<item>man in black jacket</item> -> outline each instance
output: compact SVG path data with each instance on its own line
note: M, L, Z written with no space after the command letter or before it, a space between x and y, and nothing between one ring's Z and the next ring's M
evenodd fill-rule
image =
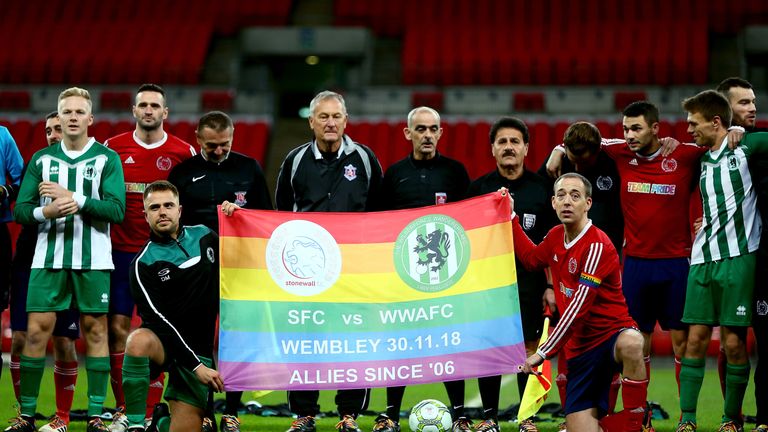
M297 212L313 211L328 212L360 212L380 207L379 196L382 174L382 169L372 150L354 141L344 134L348 116L344 99L340 94L325 90L314 97L310 104L309 126L314 131L314 139L290 151L281 165L276 192L276 209ZM336 401L341 420L336 428L341 432L360 432L356 420L357 415L367 408L370 394L370 389L338 390ZM298 416L287 432L316 432L314 417L319 411L319 391L289 391L288 396L290 409Z
M258 162L250 157L231 151L233 143L234 127L232 120L227 114L219 111L213 111L203 115L199 121L196 132L200 153L176 166L170 173L169 180L178 188L180 201L185 210L181 220L185 226L203 224L218 234L218 224L217 205L227 203L242 208L268 210L273 209L263 172ZM225 410L221 420L221 432L239 432L238 410L243 392L227 392Z
M202 224L188 227L180 225L181 208L177 189L167 181L156 181L147 186L144 192L145 214L151 230L150 239L131 264L130 286L143 325L131 333L128 339L123 367L123 385L126 402L126 415L129 421L129 431L144 431L145 403L150 379L162 370L170 372L165 396L170 405L172 430L201 430L209 389L222 392L224 383L212 364L217 308L219 291L218 235Z
M198 123L196 135L200 150L199 154L182 162L171 171L168 180L178 188L180 201L185 209L181 222L187 226L202 224L218 232L217 205L229 201L243 208L254 209L273 209L263 172L257 161L244 155L232 151L234 131L233 122L227 114L219 111L212 111L202 116Z

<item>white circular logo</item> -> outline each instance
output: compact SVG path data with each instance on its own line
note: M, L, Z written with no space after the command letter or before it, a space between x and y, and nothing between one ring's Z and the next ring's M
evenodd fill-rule
M332 286L339 277L341 270L341 255L338 245L332 235L321 226L312 222L303 220L293 220L282 224L275 229L266 247L266 258L267 268L273 280L284 290L294 295L307 296L319 294Z

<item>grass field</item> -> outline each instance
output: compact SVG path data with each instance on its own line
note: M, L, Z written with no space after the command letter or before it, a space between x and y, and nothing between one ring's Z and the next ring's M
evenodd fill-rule
M653 422L658 432L674 431L679 412L677 391L671 362L661 360L659 365L653 369L651 384L649 391L649 399L658 402L671 416L671 420L657 420ZM709 364L699 402L699 431L713 431L717 429L722 411L722 399L714 364ZM241 418L242 424L241 431L283 432L291 422L290 418L264 417L244 414ZM447 402L447 397L442 384L411 386L406 391L403 409L407 410L421 399L433 398ZM14 399L6 361L0 382L0 420L15 416ZM54 412L52 368L48 368L44 377L38 411L47 415ZM519 402L515 377L505 377L500 404L502 409ZM385 405L385 393L383 389L374 389L369 410L376 412L383 412ZM81 370L75 401L75 408L85 408L85 371ZM471 380L467 385L466 400L468 406L480 406L476 380ZM285 392L274 392L257 400L264 405L278 405L286 402ZM745 414L755 414L754 392L754 384L750 381L744 407ZM336 408L333 402L334 392L321 392L321 410L330 411ZM543 421L539 423L539 429L544 432L556 430L561 419L551 419L544 415ZM318 419L318 432L333 432L337 418ZM375 415L360 417L359 423L362 431L370 431ZM72 422L69 431L79 432L85 430L85 422ZM517 431L516 423L501 423L502 431ZM547 402L559 402L559 396L554 388ZM250 399L249 391L243 396L243 403ZM110 392L107 402L110 406L114 403ZM407 430L407 419L403 419L403 432ZM747 425L746 430L751 430L753 425ZM0 430L4 428L0 422Z

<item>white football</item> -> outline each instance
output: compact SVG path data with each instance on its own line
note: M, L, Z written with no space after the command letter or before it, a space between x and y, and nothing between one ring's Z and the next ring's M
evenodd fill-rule
M412 432L447 432L451 430L452 424L452 419L449 409L441 401L430 399L422 401L415 405L411 411L409 418L409 425Z

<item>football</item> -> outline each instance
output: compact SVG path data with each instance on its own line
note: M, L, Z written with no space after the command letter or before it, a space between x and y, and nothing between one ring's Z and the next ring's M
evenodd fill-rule
M446 432L451 430L452 420L449 409L440 401L431 399L427 399L416 404L411 411L409 418L409 425L412 432Z

